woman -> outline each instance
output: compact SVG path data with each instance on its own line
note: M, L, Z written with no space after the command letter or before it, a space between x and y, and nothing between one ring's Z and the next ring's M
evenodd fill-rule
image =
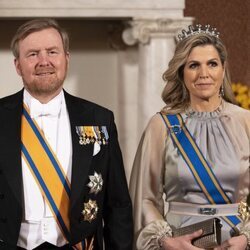
M249 173L250 141L250 112L235 105L230 83L227 61L227 55L225 47L215 31L208 26L203 28L197 24L196 28L191 27L180 36L174 55L163 77L166 82L162 97L166 105L161 112L153 116L144 132L136 154L130 182L130 190L134 208L134 216L136 249L142 250L167 249L201 249L191 244L193 240L202 234L202 229L183 236L173 237L173 230L215 217L220 218L222 225L222 243L214 249L233 249L244 250L250 242L250 222L240 221L236 222L237 230L227 220L225 216L238 216L238 203L246 201L250 187ZM197 181L177 143L173 141L174 136L184 131L184 125L193 138L208 165L208 171L212 171L221 189L226 200L216 204L209 200L209 195L203 191L203 185ZM170 126L166 118L170 114L180 114L184 124ZM223 203L232 203L227 205Z

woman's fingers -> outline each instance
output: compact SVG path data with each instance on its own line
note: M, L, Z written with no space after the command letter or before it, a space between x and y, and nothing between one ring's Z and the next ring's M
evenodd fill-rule
M200 230L198 230L190 234L187 234L186 237L188 237L190 241L191 241L196 238L201 236L203 232L201 228Z

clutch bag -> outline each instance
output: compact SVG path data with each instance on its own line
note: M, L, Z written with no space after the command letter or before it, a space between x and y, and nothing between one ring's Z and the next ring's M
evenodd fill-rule
M192 233L200 229L202 229L203 233L200 237L196 238L192 241L192 244L200 248L204 248L206 249L213 248L221 244L221 228L220 219L216 218L212 218L204 221L187 226L183 227L173 230L173 235L174 237L181 236L183 235Z

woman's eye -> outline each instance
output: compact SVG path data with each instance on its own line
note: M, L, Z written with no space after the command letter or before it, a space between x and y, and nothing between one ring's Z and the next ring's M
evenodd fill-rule
M198 64L190 64L189 67L190 69L194 69L199 66L198 65Z
M216 67L218 65L217 62L211 62L208 64L212 67Z

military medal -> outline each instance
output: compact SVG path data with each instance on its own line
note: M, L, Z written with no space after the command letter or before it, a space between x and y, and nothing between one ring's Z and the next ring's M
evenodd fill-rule
M102 126L101 129L102 129L103 139L102 138L103 142L104 145L108 143L108 140L109 138L106 126Z
M90 181L87 185L90 189L90 193L94 193L96 194L102 190L103 182L102 175L95 172L94 171L94 175L90 175L89 177Z
M95 141L95 135L93 129L93 127L91 126L85 126L83 127L85 136L86 136L86 140L87 144L90 144L91 142L94 143Z
M97 141L100 146L102 144L101 137L101 132L98 126L95 126L94 129L97 137Z
M77 126L76 129L76 131L79 137L79 144L81 145L85 145L87 144L86 139L86 137L82 126Z
M84 203L84 208L82 212L83 218L86 222L87 221L91 223L95 218L96 220L98 209L97 202L93 200L89 199L90 200L86 203Z

